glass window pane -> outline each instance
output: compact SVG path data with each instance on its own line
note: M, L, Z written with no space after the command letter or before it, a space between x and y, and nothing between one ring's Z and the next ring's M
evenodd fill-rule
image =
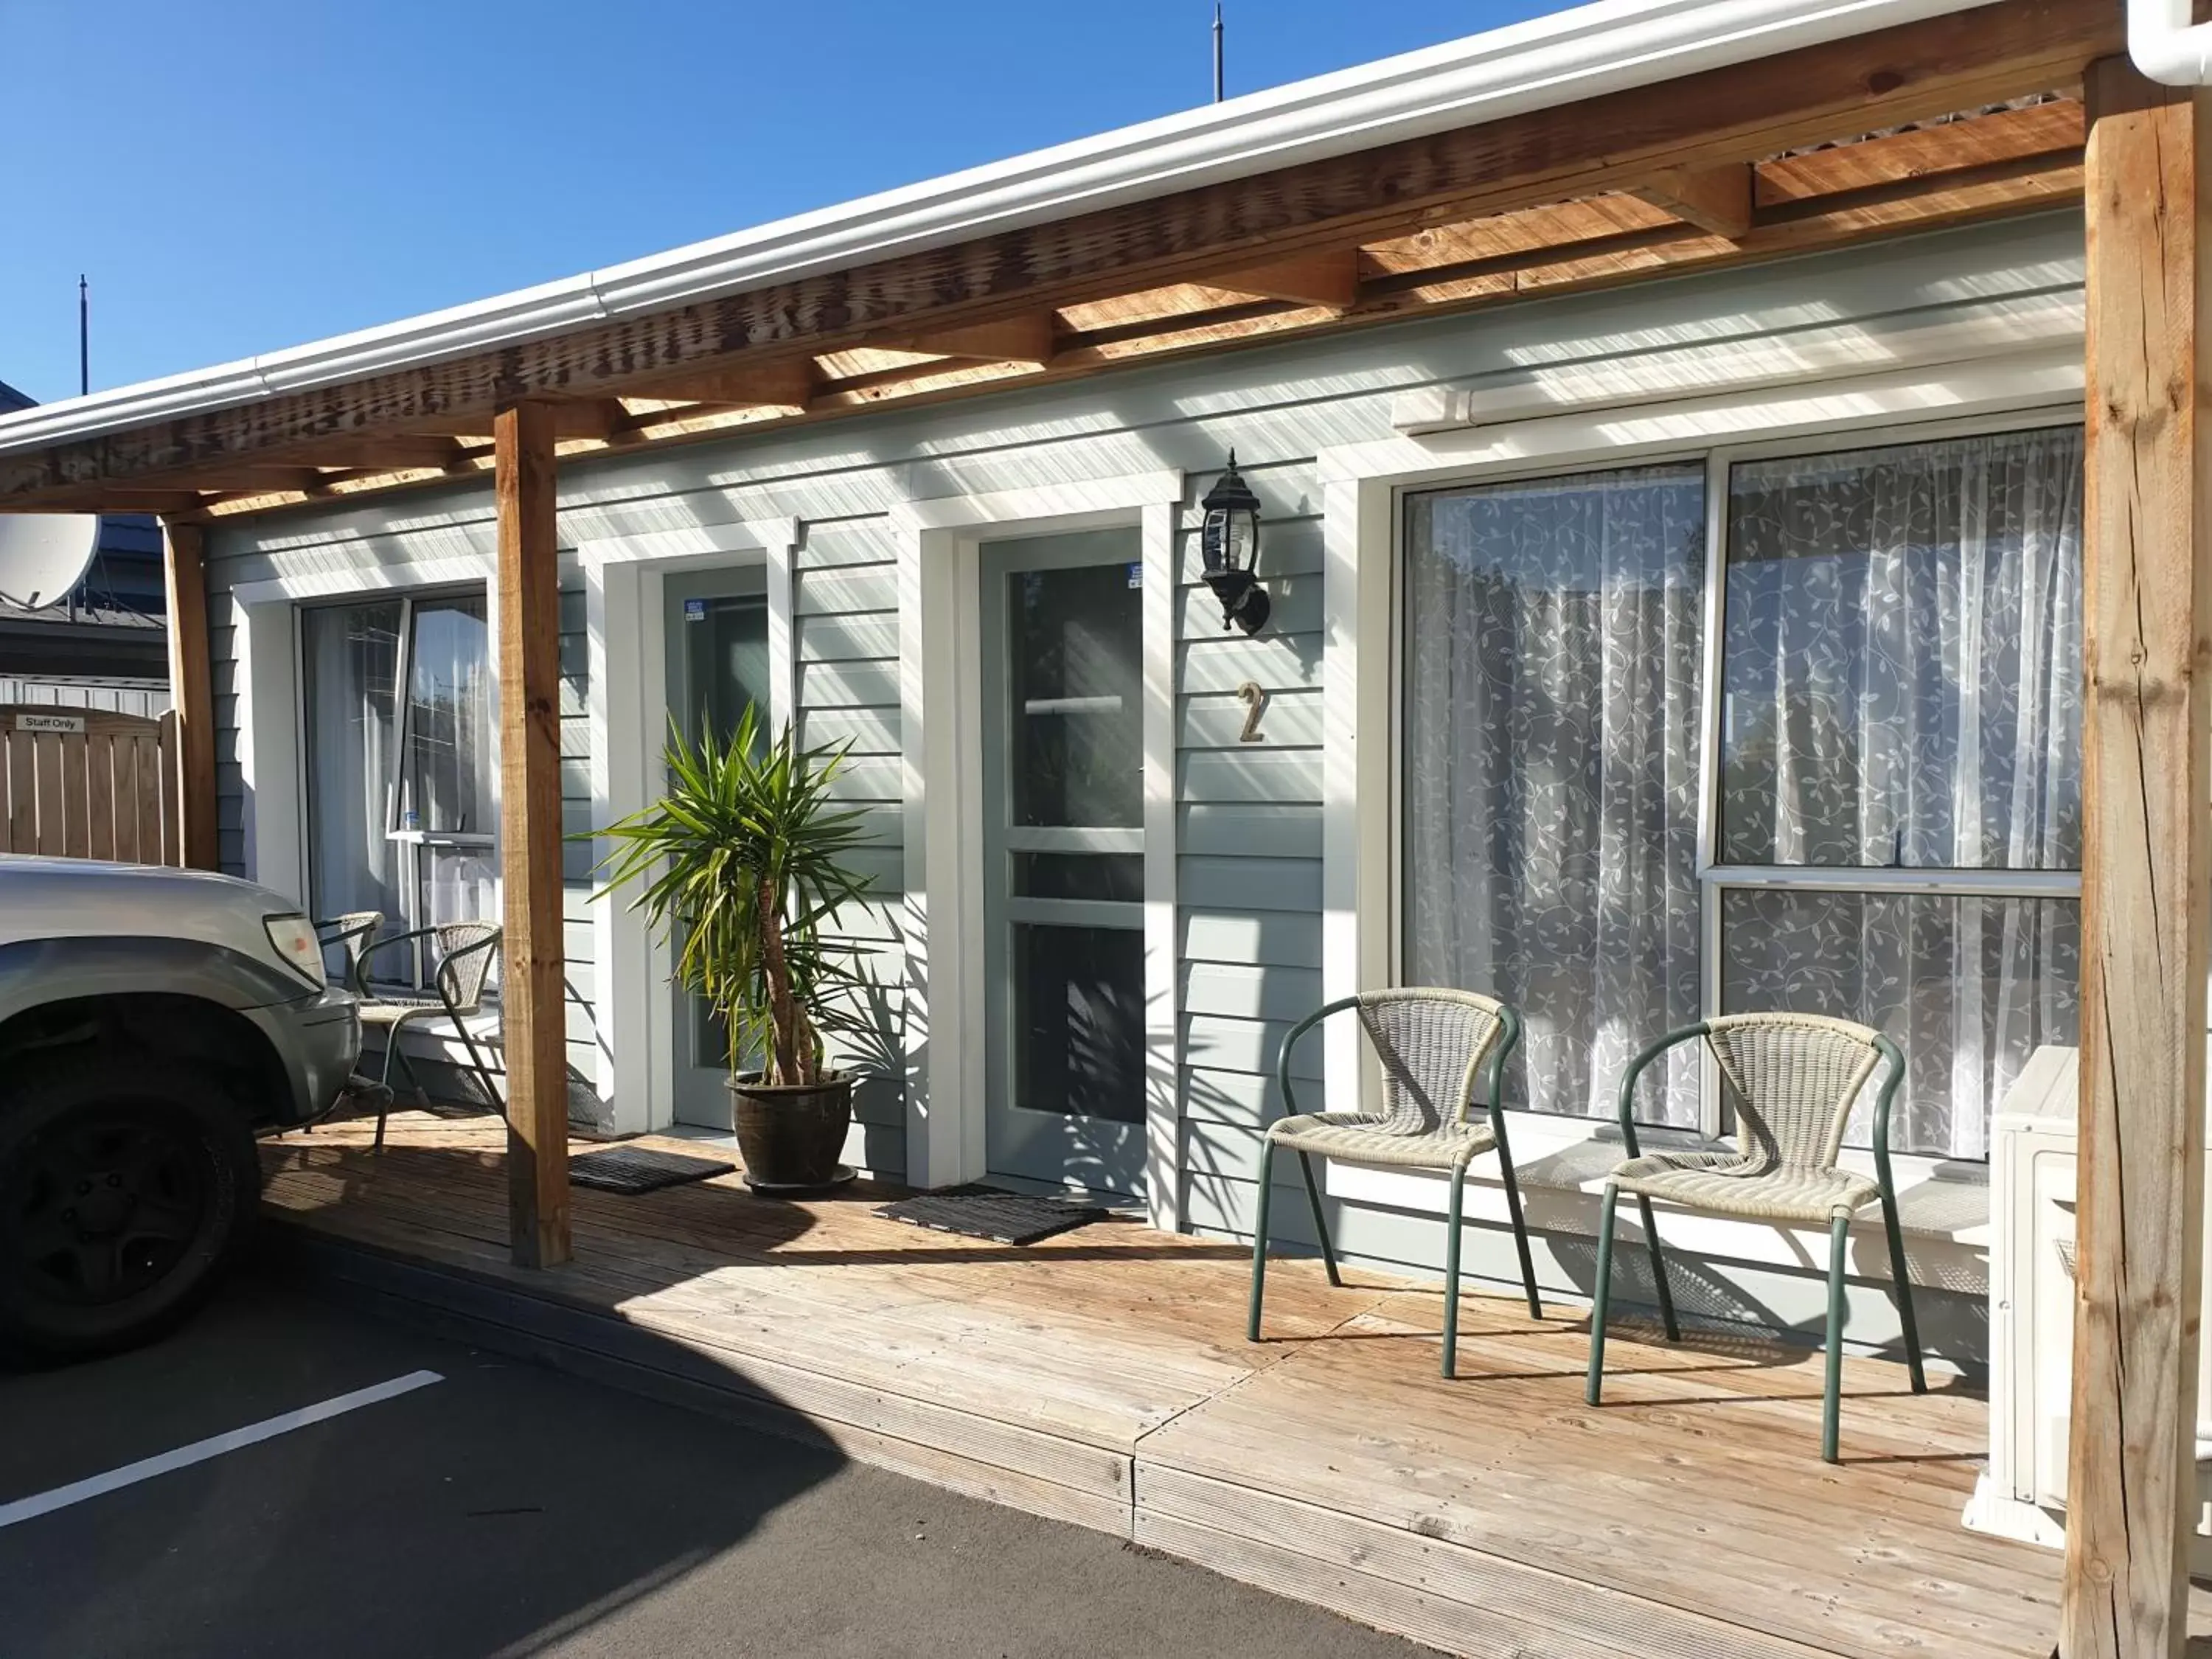
M381 911L393 932L404 928L406 912L397 847L387 836L398 715L398 649L402 607L397 600L362 605L308 608L301 611L308 795L310 907L318 918L363 911Z
M1725 622L1720 856L1723 863L1969 868L2073 869L2080 865L2082 440L2080 429L2066 428L1744 464L1731 469Z
M1016 924L1011 928L1014 958L1012 1030L1016 1105L1029 1109L1137 1123L1144 1120L1144 1029L1143 933L1138 929Z
M496 763L496 708L489 670L484 599L477 596L419 603L415 608L408 678L409 708L405 758L401 778L400 829L435 833L491 835L495 829L493 781Z
M1011 893L1020 897L1139 902L1144 900L1144 860L1139 854L1017 853L1013 854Z
M1417 496L1409 502L1405 572L1403 972L1406 981L1485 990L1513 1002L1528 1021L1508 1083L1508 1100L1552 1112L1611 1116L1620 1070L1647 1039L1698 1017L1698 805L1705 477L1702 465L1619 470ZM1686 1059L1646 1090L1645 1107L1667 1122L1696 1123L1698 1068Z
M1989 1117L2035 1046L2078 1041L2079 913L2075 901L1954 896L1819 892L1771 889L1728 890L1723 896L1723 1012L1798 1011L1850 1018L1885 1032L1906 1054L1906 1081L1893 1109L1892 1146L1898 1150L1972 1159L1987 1158ZM1852 1121L1850 1144L1869 1145L1872 1094Z
M690 653L690 705L683 714L687 723L704 712L714 733L726 735L735 731L748 705L756 708L757 731L763 748L771 736L767 605L763 596L746 595L711 599L705 622L687 626L696 636Z
M1126 563L1013 572L1007 578L1007 651L1010 667L1009 771L1012 823L1024 826L1134 827L1141 818L1141 594L1128 586Z

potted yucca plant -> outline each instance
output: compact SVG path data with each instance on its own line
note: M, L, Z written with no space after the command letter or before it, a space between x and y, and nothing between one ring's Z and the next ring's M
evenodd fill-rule
M837 805L830 787L844 761L842 750L799 750L790 726L764 743L750 706L732 733L690 740L672 724L663 799L600 832L617 845L600 864L605 893L635 885L632 903L676 946L675 978L710 1006L726 1029L734 1124L748 1178L756 1187L800 1188L832 1182L851 1121L852 1077L826 1066L823 1034L856 1022L835 996L862 983L822 935L823 924L842 907L864 900L867 881L843 861L870 838L860 811Z

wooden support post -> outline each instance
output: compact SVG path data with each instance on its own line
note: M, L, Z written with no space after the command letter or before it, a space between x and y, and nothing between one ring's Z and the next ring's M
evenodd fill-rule
M502 1023L507 1073L511 1249L518 1265L542 1268L570 1257L558 690L559 626L555 452L557 412L544 402L525 402L501 410L494 422L497 538L501 852L505 923Z
M167 618L170 688L177 734L175 757L179 827L175 840L181 864L186 867L214 871L219 865L215 738L204 556L204 527L197 524L164 523Z
M2186 1539L2195 1505L2194 1441L2205 1097L2208 881L2212 879L2212 542L2203 374L2198 357L2204 95L2149 84L2123 58L2094 63L2086 76L2087 294L2084 805L2077 1272L2066 1557L2059 1644L2063 1659L2166 1659L2183 1654L2187 1623Z

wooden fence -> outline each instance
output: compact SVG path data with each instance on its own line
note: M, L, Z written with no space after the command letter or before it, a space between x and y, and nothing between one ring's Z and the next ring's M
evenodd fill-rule
M179 781L173 711L156 720L100 710L0 705L0 851L176 866L180 863Z

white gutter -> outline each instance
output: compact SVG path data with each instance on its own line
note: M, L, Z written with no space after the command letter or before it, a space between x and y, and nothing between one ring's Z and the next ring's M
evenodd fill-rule
M2129 54L2138 71L2154 82L2172 86L2199 86L2212 82L2212 23L2193 25L2191 0L2127 0L2127 33Z
M625 314L659 311L1245 175L1462 127L1969 9L1978 0L1597 0L1596 3L952 174L572 278L247 360L34 407L0 418L0 453L29 449L526 342Z

